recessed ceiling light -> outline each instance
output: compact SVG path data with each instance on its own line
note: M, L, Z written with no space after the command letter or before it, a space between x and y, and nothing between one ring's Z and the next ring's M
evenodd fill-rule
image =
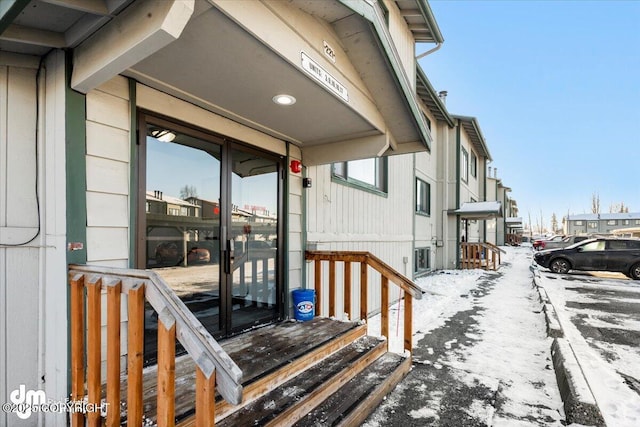
M168 130L157 129L152 131L151 132L151 136L152 136L162 142L172 142L176 137L176 135L172 132Z
M285 106L289 106L295 104L297 99L290 95L284 94L280 94L278 95L277 95L272 98L273 102L279 105Z

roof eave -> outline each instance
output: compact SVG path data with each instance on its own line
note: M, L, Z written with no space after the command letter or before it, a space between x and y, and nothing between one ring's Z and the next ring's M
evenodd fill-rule
M384 52L397 83L403 94L408 107L412 114L416 128L421 137L421 141L427 150L431 149L432 138L425 118L421 110L415 93L407 75L404 71L402 63L392 41L391 36L384 20L383 14L377 3L361 2L355 2L352 0L339 0L340 3L357 13L369 21L379 41L380 45Z
M440 98L428 79L426 75L420 66L417 63L416 70L417 89L422 85L427 92L432 104L435 104L436 111L433 113L439 113L450 128L453 128L455 124L453 119L447 110L445 105ZM428 104L423 98L423 102L427 105Z
M428 0L416 0L416 4L419 10L422 12L426 22L433 36L433 42L438 43L443 43L444 39L441 32L434 15L427 1Z

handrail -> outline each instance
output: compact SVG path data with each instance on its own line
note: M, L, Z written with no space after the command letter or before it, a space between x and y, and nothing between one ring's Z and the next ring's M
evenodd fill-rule
M306 251L305 256L307 260L329 261L347 261L365 263L388 277L391 281L395 283L403 290L409 293L416 299L421 299L424 292L418 285L369 252L365 251Z
M335 266L336 262L344 262L344 307L350 318L354 318L351 307L351 263L360 263L360 319L365 320L369 317L367 306L368 292L368 275L367 268L371 267L381 275L381 334L389 339L389 281L393 282L405 292L404 299L404 349L411 352L412 348L412 298L421 299L424 291L412 281L401 274L387 264L368 252L354 251L305 251L305 259L315 261L316 313L322 308L322 284L321 261L329 261L329 316L335 316L336 282L336 275Z
M129 295L129 311L139 317L143 312L144 298L158 314L158 346L159 384L161 379L173 385L175 366L175 339L180 342L197 366L197 377L202 390L210 394L206 398L200 395L196 400L201 401L206 413L213 402L213 382L217 382L220 395L234 405L242 402L242 371L161 277L153 271L81 265L69 265L69 278L72 288L72 346L73 398L81 398L84 391L83 331L84 327L84 306L81 302L86 288L88 323L87 377L93 375L93 381L86 382L90 401L99 401L99 390L94 389L100 385L100 294L103 289L107 289L107 306L108 316L113 316L115 322L119 323L119 302L121 293ZM141 399L142 348L132 340L131 334L141 334L139 330L129 332L130 346L127 350L129 355L129 375L131 375L131 363L137 363L135 367L139 374L130 381L129 388L139 388L129 393L139 393ZM109 401L109 390L116 388L109 381L119 384L119 363L107 360L107 401ZM119 358L119 328L111 326L107 331L115 331L113 345L115 349L114 360ZM141 400L137 408L130 408L128 416L133 415L134 422L142 416ZM165 403L174 407L172 403L161 402L159 385L158 411L159 419ZM129 322L141 329L140 319L129 318ZM176 391L174 386L171 391L163 390L171 399ZM119 392L114 391L116 398L109 404L119 404ZM161 368L161 356L167 363L167 367ZM91 328L98 328L92 334ZM108 352L114 351L107 346Z
M485 245L491 248L496 251L498 251L501 253L507 254L506 253L506 251L494 244L489 242L481 242Z
M460 268L464 269L483 268L487 270L491 267L494 271L501 263L501 253L505 253L507 252L492 243L486 242L460 242L461 251Z

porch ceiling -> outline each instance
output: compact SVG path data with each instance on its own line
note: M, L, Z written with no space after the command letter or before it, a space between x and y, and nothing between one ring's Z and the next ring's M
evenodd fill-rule
M208 6L207 10L197 10L179 39L135 65L124 73L143 83L161 90L281 139L287 140L302 146L372 135L381 133L373 125L365 120L348 105L312 80L238 25L216 8ZM284 93L294 96L297 102L291 106L277 106L272 99L275 95Z
M303 11L332 29L366 89L357 102L344 101L301 69L300 60L282 54L223 11L229 5L211 0L196 0L193 15L178 38L148 55L128 64L126 51L116 52L121 58L110 65L113 70L125 63L117 73L134 78L140 82L282 140L289 141L301 147L305 164L316 164L424 150L430 145L430 135L407 78L399 72L398 58L390 57L387 37L371 21L341 1L329 0L322 1L292 0L287 5ZM0 50L40 56L56 48L84 48L103 32L118 33L121 23L115 21L130 7L140 8L147 0L7 0L0 8ZM423 0L410 0L397 3L420 42L442 38L429 10L425 12ZM74 82L83 80L77 89L86 92L111 71L103 68L100 75L89 67L89 77L74 75ZM291 95L298 101L287 107L277 106L271 99L282 92ZM363 96L372 103L363 110ZM363 6L373 10L377 6L367 3Z

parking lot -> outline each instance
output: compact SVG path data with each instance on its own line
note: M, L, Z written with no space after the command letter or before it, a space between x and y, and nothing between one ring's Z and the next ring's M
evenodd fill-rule
M574 353L586 380L608 425L637 425L640 409L640 281L627 279L624 275L616 273L602 273L572 272L568 274L555 274L544 268L539 268L536 283L545 290L555 310L565 337L570 343Z

